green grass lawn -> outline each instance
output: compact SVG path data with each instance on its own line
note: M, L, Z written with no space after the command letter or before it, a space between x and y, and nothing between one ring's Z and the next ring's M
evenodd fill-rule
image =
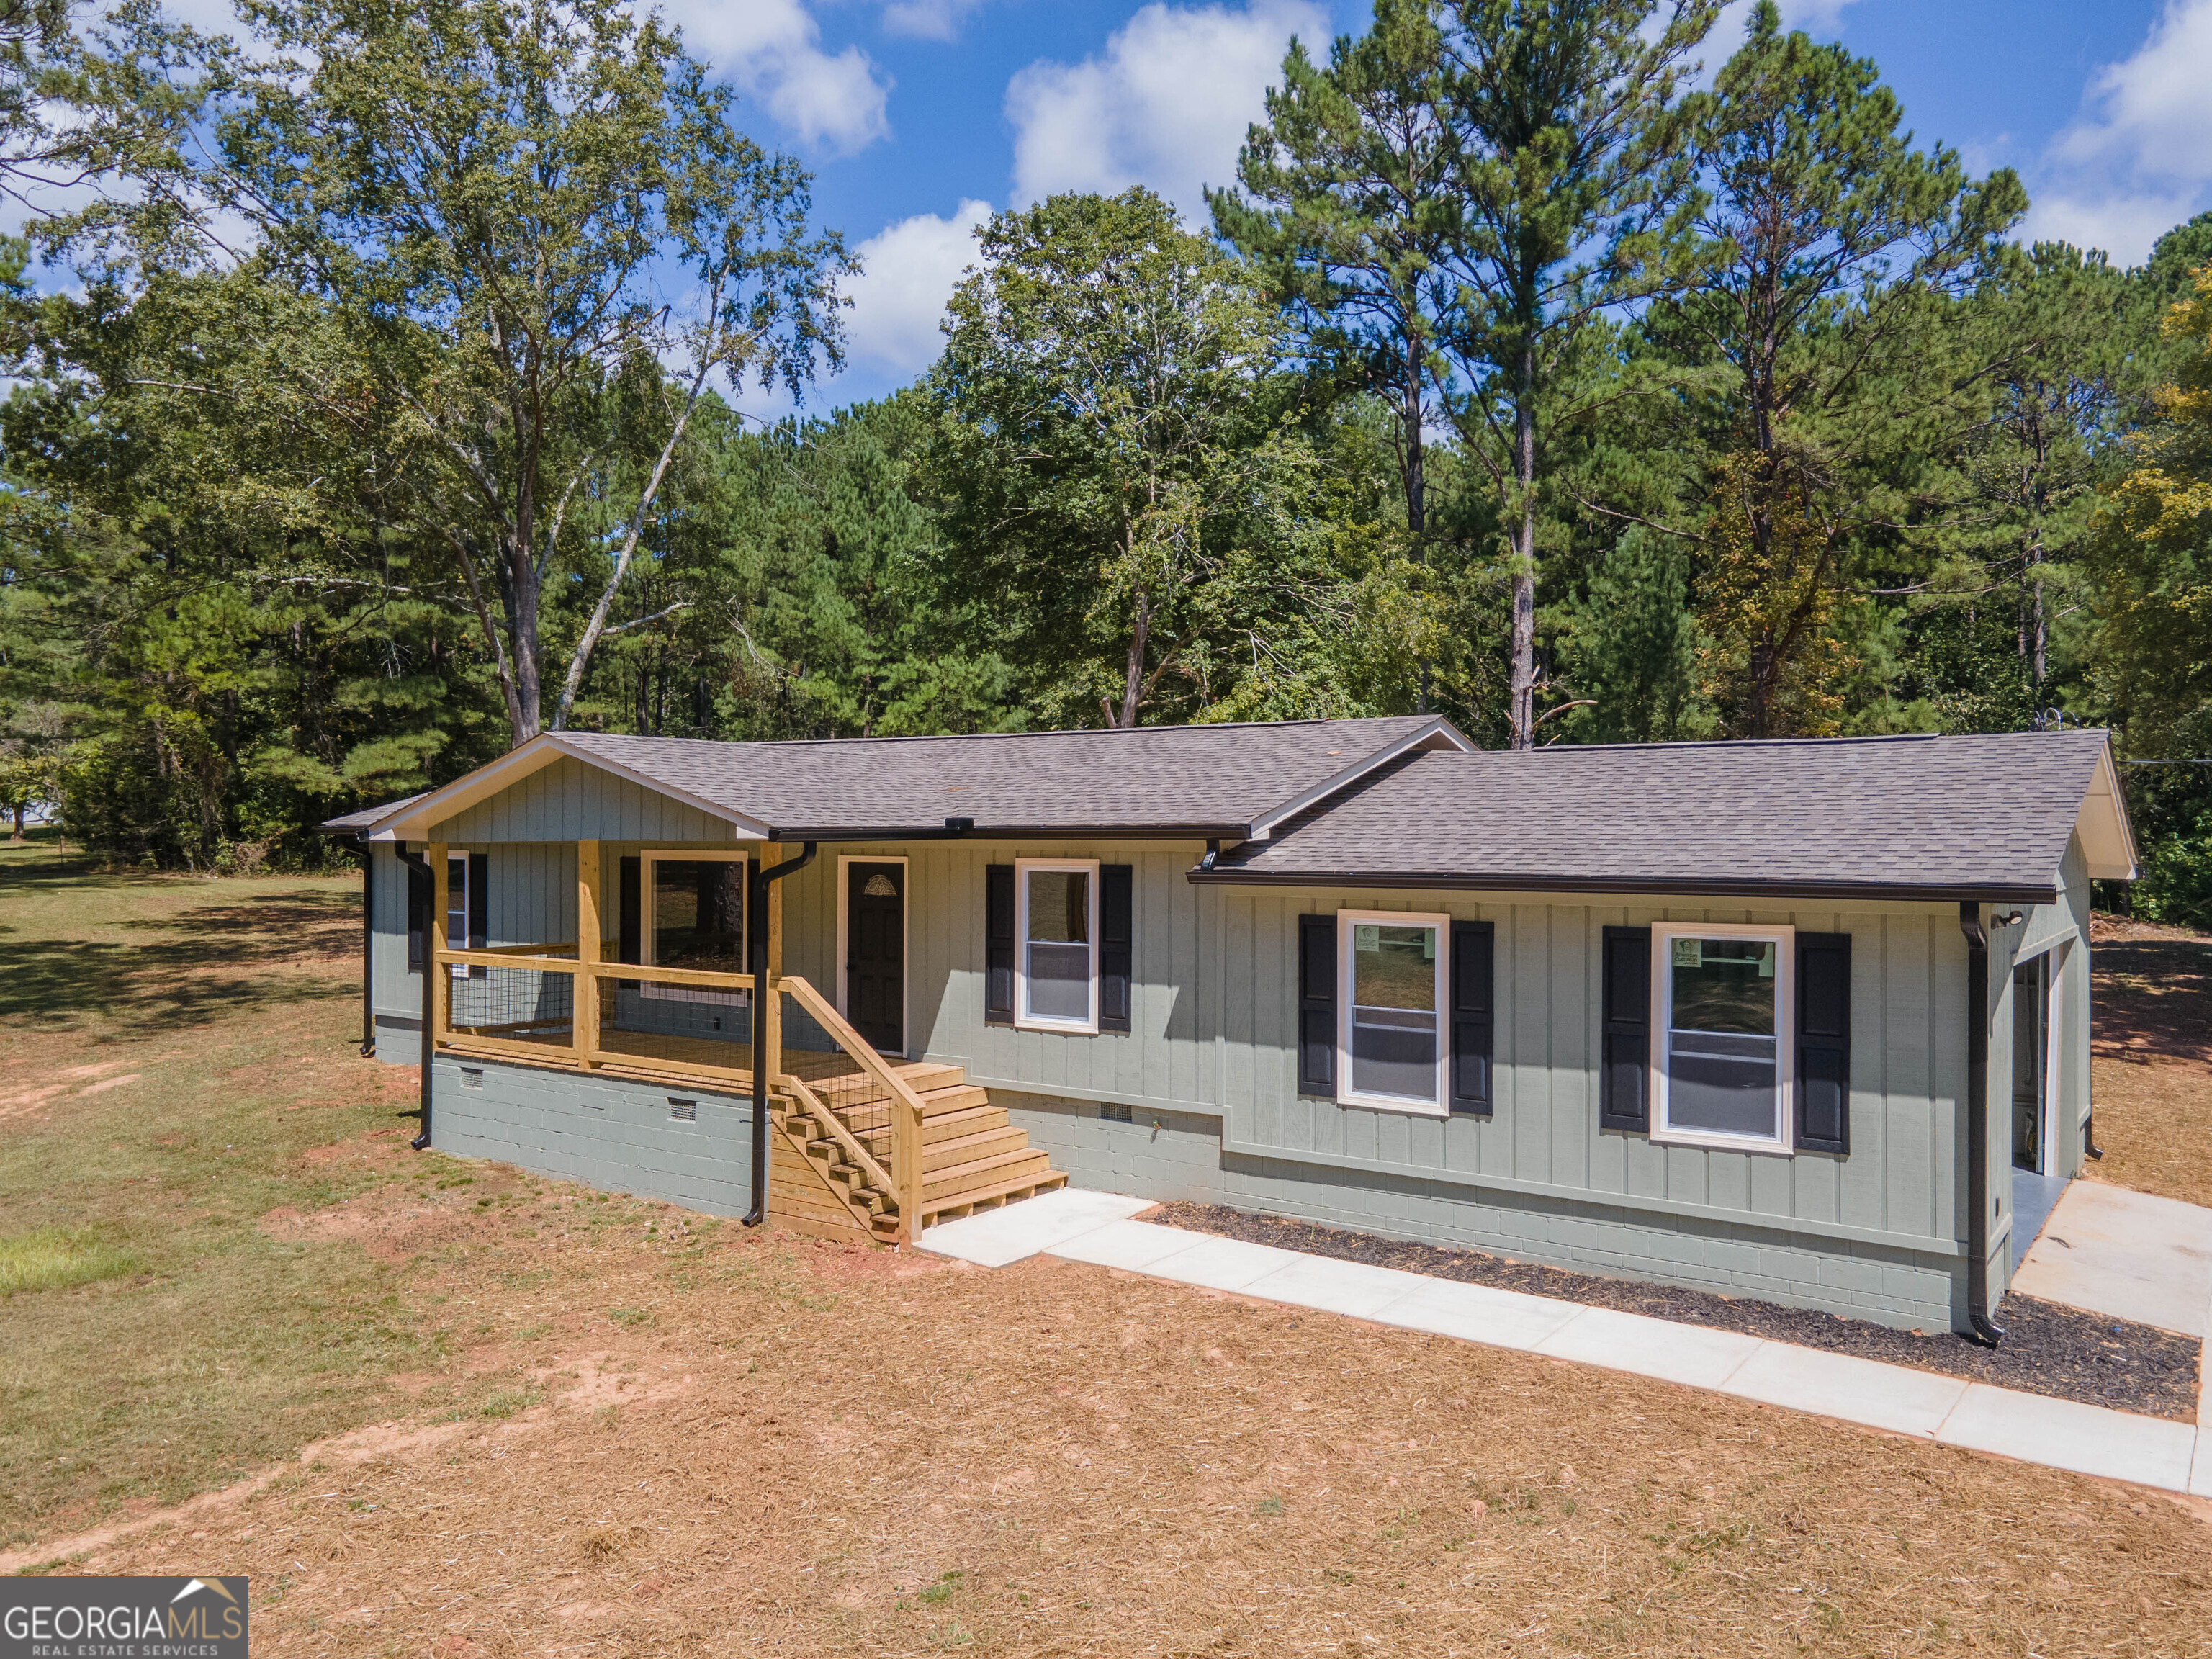
M357 1242L283 1239L259 1219L281 1206L312 1212L395 1178L434 1178L447 1159L387 1155L414 1133L411 1091L391 1087L392 1071L359 1057L359 879L228 879L96 872L37 839L0 845L0 1540L23 1541L61 1518L90 1518L128 1499L168 1501L252 1469L365 1419L395 1369L434 1364L445 1337L392 1281L404 1268L369 1260Z

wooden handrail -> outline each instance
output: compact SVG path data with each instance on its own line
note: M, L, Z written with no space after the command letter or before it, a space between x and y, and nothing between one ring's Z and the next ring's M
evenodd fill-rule
M573 957L559 957L548 954L552 950L574 946L516 946L463 951L439 947L434 956L441 964L495 967L510 969L587 975L598 979L639 980L699 988L750 991L754 986L754 975L619 963L584 963Z
M824 1104L803 1079L786 1073L777 1079L779 1086L799 1097L815 1118L827 1125L831 1135L843 1151L852 1157L884 1194L896 1201L898 1189L893 1178L840 1120L834 1110Z
M884 1086L897 1106L893 1114L894 1190L899 1213L899 1241L910 1244L918 1238L921 1225L924 1106L918 1094L881 1059L875 1050L805 979L795 975L781 976L775 989L792 995L854 1062Z
M673 969L633 963L601 962L582 965L582 970L599 979L635 980L714 989L751 990L756 980L751 974L733 974L702 970Z
M435 961L441 964L496 967L510 969L575 973L580 966L574 957L552 955L549 952L562 947L534 945L526 947L501 947L459 951L439 945L434 952Z

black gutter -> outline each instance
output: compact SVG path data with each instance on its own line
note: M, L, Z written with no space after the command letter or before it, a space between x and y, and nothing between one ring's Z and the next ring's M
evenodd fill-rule
M744 1227L757 1227L766 1220L766 1194L768 1181L769 1076L762 1057L762 1016L766 1005L764 989L769 969L767 916L769 884L797 872L815 860L817 843L808 841L798 859L763 869L757 860L750 864L746 921L748 970L754 977L752 1050L751 1207L741 1221Z
M1967 1005L1967 1099L1968 1316L1974 1338L1994 1349L2006 1333L1991 1320L1988 1295L1989 1225L1994 1218L1989 1185L1988 1076L1989 1056L1989 939L1976 902L1961 900L1958 921L1968 947Z
M981 823L968 820L947 820L944 824L911 827L875 826L771 827L762 839L771 843L915 841L963 838L988 839L1107 838L1120 840L1166 839L1170 840L1249 839L1249 824L1132 825L1109 823L1096 825Z
M423 957L420 1034L420 1091L419 1099L420 1133L409 1143L412 1150L423 1151L430 1146L433 1108L433 1042L436 967L434 930L442 919L426 912L423 920ZM434 879L424 854L410 852L402 843L395 848L399 860L422 876L426 892L435 894ZM409 932L413 930L410 914Z
M1406 888L1492 891L1540 891L1852 899L1948 902L1954 901L2020 904L2047 904L2057 902L2056 887L2026 885L1898 884L1617 877L1578 877L1423 872L1386 872L1356 871L1254 872L1233 866L1206 867L1202 864L1186 872L1186 879L1194 884L1315 887Z

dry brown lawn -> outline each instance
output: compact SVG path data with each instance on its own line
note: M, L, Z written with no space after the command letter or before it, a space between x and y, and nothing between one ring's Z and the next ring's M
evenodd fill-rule
M143 1033L1 1017L9 1088L45 1088L66 1064L127 1060L138 1084L50 1096L0 1129L0 1232L48 1218L112 1232L144 1272L1 1304L12 1347L0 1377L0 1496L16 1547L0 1571L247 1572L262 1654L1798 1654L2212 1655L2212 1506L1868 1432L1603 1372L1058 1263L998 1272L767 1234L404 1148L394 1075L346 1056L342 938L276 946L264 962L225 968L247 992L195 1020ZM174 949L210 896L173 889L146 948Z

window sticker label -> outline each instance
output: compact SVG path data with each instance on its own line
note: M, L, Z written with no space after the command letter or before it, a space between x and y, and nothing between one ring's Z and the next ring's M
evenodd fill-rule
M1354 948L1358 952L1374 952L1380 950L1380 924L1354 924Z
M1674 967L1695 969L1702 967L1702 940L1697 938L1676 938L1672 941L1673 951L1673 963Z

